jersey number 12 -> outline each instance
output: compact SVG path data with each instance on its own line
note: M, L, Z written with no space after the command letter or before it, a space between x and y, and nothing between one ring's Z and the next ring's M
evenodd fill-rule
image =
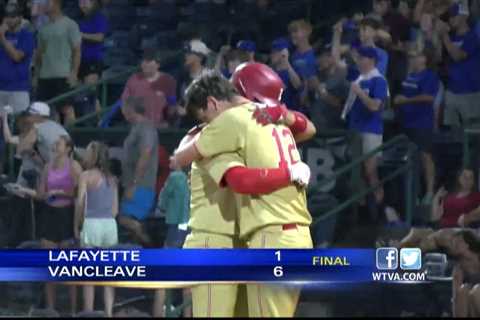
M272 134L274 138L278 148L280 161L279 163L279 167L282 168L288 167L296 164L299 161L294 160L294 157L293 153L294 151L298 152L294 138L290 130L286 128L280 131L277 127L272 130ZM286 159L284 150L287 149L288 151L289 161ZM285 145L287 146L285 149Z

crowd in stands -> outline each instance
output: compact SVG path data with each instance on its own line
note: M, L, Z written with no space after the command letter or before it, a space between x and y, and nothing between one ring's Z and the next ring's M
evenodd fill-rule
M171 24L177 17L171 9L180 10L175 1L162 0L134 1L141 23L134 26L129 22L128 1L80 0L72 7L70 1L54 0L0 0L0 105L2 134L0 140L2 173L7 143L16 146L16 156L21 163L16 184L9 186L17 209L22 212L11 221L15 236L9 245L16 246L20 240L29 239L31 198L35 201L38 231L43 248L86 247L113 247L119 244L117 222L128 231L136 242L148 246L153 245L143 223L156 210L166 217L168 228L165 248L181 248L187 233L189 199L188 174L176 167L165 182L158 186L160 148L157 129L188 129L195 125L183 106L184 93L189 84L206 70L212 68L229 78L240 64L256 61L268 64L279 74L285 86L281 99L288 108L307 114L320 131L328 129L345 129L357 133L362 143L357 156L368 154L379 147L394 133L404 133L419 148L424 180L423 203L432 207L431 221L435 228L476 228L480 222L480 198L472 169L460 170L454 189L439 186L433 151L434 135L440 131L456 135L464 128L480 122L480 0L422 0L412 1L374 0L353 6L346 16L340 9L329 17L316 11L324 9L316 0L308 20L306 12L284 19L277 1L262 0L228 1L193 1L193 10L209 7L210 17L225 24L230 17L236 28L225 33L209 31L215 37L204 37L204 29L217 29L216 20L201 21L202 15L193 14L203 28L176 34ZM83 154L79 155L66 128L80 117L102 110L95 87L55 103L48 102L82 85L94 85L101 81L106 70L114 66L113 58L122 50L139 53L139 59L125 63L139 67L124 84L118 97L121 114L109 113L108 117L117 119L116 125L131 127L123 148L122 175L116 178L110 169L108 146L98 141L91 142ZM385 192L379 184L379 159L375 156L365 161L363 171L367 186L378 187L370 200L379 206L385 203ZM93 311L94 292L92 287L84 287L84 310ZM114 290L105 288L105 314L112 315ZM55 308L55 288L50 283L46 287L46 306ZM172 69L165 61L167 50L183 58ZM155 314L162 315L163 293L159 290ZM76 309L76 292L72 286L72 314ZM151 12L162 14L165 21L159 21ZM315 15L324 17L330 24L326 26ZM299 8L305 1L293 1ZM67 12L79 12L71 17ZM114 38L113 48L108 42ZM126 15L118 19L119 12Z

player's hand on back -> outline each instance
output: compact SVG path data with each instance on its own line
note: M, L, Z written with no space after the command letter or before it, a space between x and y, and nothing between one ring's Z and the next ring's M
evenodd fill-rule
M262 108L258 105L253 115L253 117L259 124L263 125L276 124L280 124L284 120L286 116L288 111L287 107L283 104L278 104L278 105Z
M301 187L306 187L309 185L311 176L311 171L309 167L306 163L302 162L299 162L289 168L291 182Z

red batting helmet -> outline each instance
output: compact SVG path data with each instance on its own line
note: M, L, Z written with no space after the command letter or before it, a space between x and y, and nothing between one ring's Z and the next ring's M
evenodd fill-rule
M256 101L270 105L276 105L280 102L284 88L283 82L276 72L266 65L259 63L246 63L239 66L234 73L231 80L234 85L241 95L252 101Z

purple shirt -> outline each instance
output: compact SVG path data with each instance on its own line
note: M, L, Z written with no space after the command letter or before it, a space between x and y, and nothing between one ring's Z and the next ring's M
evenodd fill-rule
M79 28L82 33L91 34L106 34L108 30L108 22L106 17L99 11L98 11L92 15L83 18L79 23ZM82 61L93 62L102 61L104 57L104 44L102 41L101 43L89 41L82 39Z

